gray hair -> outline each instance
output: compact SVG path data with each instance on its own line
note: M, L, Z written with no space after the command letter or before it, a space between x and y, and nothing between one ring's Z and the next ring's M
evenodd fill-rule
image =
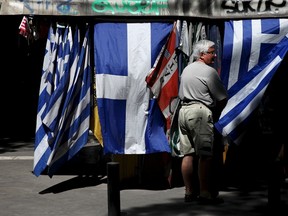
M194 47L193 45L192 61L198 60L200 58L201 54L201 53L205 53L208 52L209 48L215 45L216 44L212 41L204 39L201 40L195 43Z

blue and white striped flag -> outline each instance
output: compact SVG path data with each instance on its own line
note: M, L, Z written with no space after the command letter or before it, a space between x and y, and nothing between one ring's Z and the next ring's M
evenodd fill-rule
M73 157L87 142L89 133L90 115L90 91L91 79L90 56L90 47L89 28L87 28L81 51L78 55L72 56L70 63L72 64L69 71L70 77L70 81L67 80L67 88L64 88L67 94L64 100L64 104L61 110L61 117L57 129L57 135L55 138L55 147L50 157L48 173L51 177L62 165ZM77 61L77 65L75 68L75 59ZM80 35L76 30L75 34ZM80 41L76 41L76 43Z
M36 123L35 141L34 154L34 158L33 171L34 175L39 176L45 169L47 165L47 162L53 148L53 146L49 145L48 141L48 137L47 130L44 125L42 121L42 115L46 109L47 102L50 98L52 92L53 86L54 60L56 56L59 40L58 42L59 36L58 31L54 32L52 24L49 29L45 53L42 70L42 75L40 84L38 104Z
M48 139L52 139L47 142L52 143L55 136L56 136L55 132L58 131L57 128L58 123L61 117L61 112L58 111L62 109L63 103L63 98L65 98L67 93L67 84L69 80L70 74L69 65L72 57L71 53L72 49L72 32L71 27L67 26L65 29L61 27L56 30L59 32L59 44L56 56L55 55L56 61L54 65L55 71L51 73L54 78L52 83L53 83L54 88L50 95L50 99L46 101L46 108L41 117L42 118L42 122L49 130ZM76 42L73 47L77 46Z
M79 42L79 37L80 33L77 27L74 36L74 41L72 44L72 32L70 27L64 33L62 28L57 28L55 38L59 38L59 41L54 42L54 50L49 51L50 38L53 38L53 31L51 27L48 37L46 49L47 49L47 54L44 59L43 69L48 68L46 71L48 74L43 73L41 83L39 98L36 133L35 138L34 163L33 173L38 177L47 167L50 177L65 162L70 159L86 144L88 137L89 120L90 112L90 87L89 42L88 38L84 39L82 50L80 55ZM49 66L45 65L46 59L50 59L48 62ZM90 33L88 30L86 36ZM43 97L45 100L43 103Z
M288 49L288 41L287 37L288 29L288 19L257 19L253 20L231 21L225 23L225 29L223 49L223 56L221 77L227 88L229 97L228 103L222 113L219 120L215 125L222 135L226 136L236 144L240 144L242 138L245 133L245 128L253 112L259 105L263 95L270 81L280 64Z
M147 154L159 152L171 152L164 128L165 119L160 110L155 99L151 99L151 93L145 82L146 77L153 65L161 49L166 42L168 36L172 30L173 24L167 23L144 23L140 24L136 23L101 23L94 26L94 41L95 47L94 51L96 71L96 89L98 108L103 139L104 153L119 154Z

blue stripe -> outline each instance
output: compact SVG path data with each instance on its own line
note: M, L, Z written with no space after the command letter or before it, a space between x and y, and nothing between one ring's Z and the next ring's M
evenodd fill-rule
M233 48L233 42L234 44L233 37L234 29L233 22L225 22L225 31L223 44L224 44L223 50L222 63L221 62L222 67L220 75L222 82L227 88L229 79L231 63L232 59L231 59Z
M241 56L240 66L239 71L238 80L245 76L249 70L248 70L250 54L251 52L252 34L252 27L251 20L244 20L243 23L243 46Z

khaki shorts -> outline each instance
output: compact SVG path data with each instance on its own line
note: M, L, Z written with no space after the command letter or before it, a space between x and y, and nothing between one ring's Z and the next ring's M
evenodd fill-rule
M211 110L200 102L191 102L188 104L184 104L179 111L178 123L179 127L180 149L181 154L185 155L188 154L195 153L200 156L202 155L211 156L213 153L214 129L213 118Z

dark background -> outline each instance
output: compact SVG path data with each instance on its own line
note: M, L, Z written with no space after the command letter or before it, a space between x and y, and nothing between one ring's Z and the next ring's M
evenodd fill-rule
M38 95L43 60L45 48L46 38L40 38L37 40L28 40L23 36L19 34L19 27L23 16L0 16L1 28L0 40L2 44L2 54L0 59L1 71L0 97L1 99L0 117L1 123L0 138L29 139L34 137L36 122Z

